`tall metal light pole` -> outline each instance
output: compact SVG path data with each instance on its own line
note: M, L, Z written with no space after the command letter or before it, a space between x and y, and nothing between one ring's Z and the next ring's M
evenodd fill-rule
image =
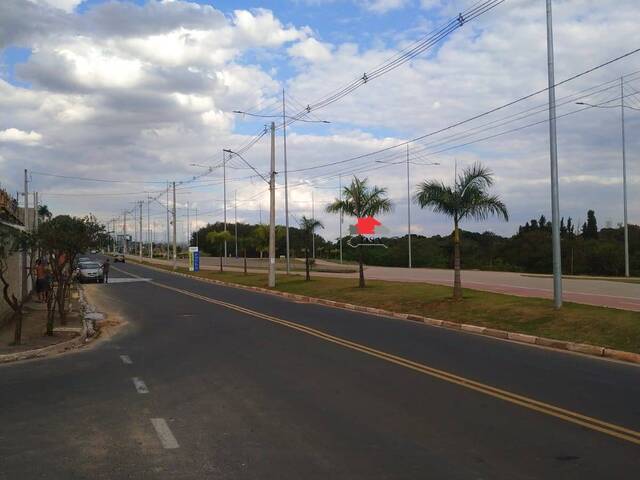
M251 165L242 155L229 149L224 149L228 154L234 154L244 161L259 177L269 185L270 195L270 218L269 241L269 268L268 283L269 287L275 287L276 276L275 241L275 177L276 173L275 168L275 123L271 122L271 156L270 177L268 179Z
M315 244L315 234L316 233L312 232L312 258L315 262L316 255ZM315 220L315 204L314 191L312 188L312 213L311 218Z
M227 205L226 198L227 200L226 193L226 157L224 149L223 152L223 198L224 220L224 231L227 232ZM227 242L228 241L224 240L224 252L225 262L226 264L227 250Z
M625 123L625 108L635 108L624 104L624 80L622 76L620 80L621 88L620 106L621 110L621 133L622 155L622 169L623 191L623 214L624 236L625 273L626 278L630 276L629 263L628 219L627 212L627 179L626 156ZM617 108L619 105L604 105L593 104L585 102L576 102L576 104L597 108Z
M554 62L553 38L552 15L552 0L546 0L547 42L548 78L549 112L550 154L551 188L552 232L553 267L554 306L557 310L562 307L562 273L561 256L559 198L558 165L557 160L556 108L555 93Z
M175 182L176 181L172 182L173 196L172 214L173 228L173 270L177 270L177 240L176 235L177 237L176 216L176 199Z
M283 133L284 170L285 196L285 217L286 239L286 273L290 274L290 244L289 221L288 196L288 178L287 155L286 117L285 90L283 88L282 95L282 111Z
M234 218L235 232L234 236L235 238L235 257L238 258L238 232L237 211L237 191L234 190Z
M149 252L149 258L152 259L153 257L153 240L151 234L150 212L150 203L151 199L149 195L147 201L147 229Z
M143 253L143 201L139 201L139 255L140 261L142 261Z
M627 182L626 159L625 123L624 83L622 75L620 79L621 121L621 131L622 153L623 185L623 205L624 215L623 219L624 223L624 240L625 262L625 276L630 277L629 262L629 251L628 228L627 203Z
M410 184L410 173L409 150L409 143L407 143L406 147L406 162L407 184L407 218L408 240L408 268L412 268L412 255L411 232L411 207Z
M405 161L391 162L377 160L377 163L392 165L397 165L402 163L406 163L407 196L407 221L408 243L408 268L412 268L412 255L411 232L411 206L410 183L410 163L409 145L407 142L406 157ZM430 166L441 165L437 162L430 163L413 163L416 165Z
M339 258L341 265L343 262L343 248L342 241L343 233L342 235L343 216L342 209L339 214ZM342 199L342 190L341 175L339 175L339 196L340 202Z
M124 255L128 254L128 249L127 228L127 211L124 211L123 230L123 253Z
M276 260L275 237L275 154L275 123L271 122L271 162L269 187L270 191L270 217L269 240L269 265L268 286L272 288L276 286Z
M187 225L186 229L187 243L187 247L191 246L190 224L190 204L188 200L187 203Z
M167 180L166 193L166 259L169 260L170 258L170 221L169 198L169 183Z

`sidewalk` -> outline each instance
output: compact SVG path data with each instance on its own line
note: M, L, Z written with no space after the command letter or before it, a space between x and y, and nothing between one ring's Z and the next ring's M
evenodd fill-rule
M14 354L47 347L71 340L81 335L83 330L83 323L79 309L77 293L72 290L72 296L70 310L67 315L67 324L62 326L56 314L56 317L53 336L45 336L47 316L46 304L37 302L32 298L25 304L23 317L21 346L10 346L14 339L15 321L9 322L0 329L0 356Z

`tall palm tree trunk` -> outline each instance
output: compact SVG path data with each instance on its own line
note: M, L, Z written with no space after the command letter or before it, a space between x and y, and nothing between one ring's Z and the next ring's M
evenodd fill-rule
M363 288L365 287L364 266L363 268L364 262L364 254L362 245L360 245L359 247L358 245L359 253L359 288ZM360 242L358 243L362 243L362 237L360 237Z
M460 240L459 228L457 220L455 221L454 236L454 289L453 296L455 300L462 300L461 270Z
M308 248L306 248L305 251L305 260L306 276L306 280L309 281L310 279L310 272L309 259L309 255Z

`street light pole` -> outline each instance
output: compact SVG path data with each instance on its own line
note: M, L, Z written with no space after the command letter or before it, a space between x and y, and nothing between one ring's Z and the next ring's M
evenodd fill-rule
M237 191L234 190L234 215L235 235L234 233L235 239L235 257L238 258L238 232L237 211Z
M315 262L316 255L315 246L315 235L313 231L312 234L312 258ZM315 206L314 191L312 188L312 219L315 220Z
M623 76L620 79L621 117L621 130L622 152L623 185L623 206L624 238L625 266L625 277L630 277L629 262L629 251L628 228L627 205L627 181L626 158L625 122L625 114L624 91Z
M173 196L172 214L173 226L173 270L177 270L177 241L176 234L177 236L176 217L176 199L175 182L176 181L172 182Z
M139 255L140 261L142 261L143 253L143 201L139 201Z
M411 208L410 185L410 173L409 150L409 143L407 143L406 154L406 160L407 182L407 199L408 231L408 268L412 268L412 255L411 232Z
M224 231L227 232L227 205L226 198L227 200L226 193L226 154L223 149L223 198L224 220ZM228 241L224 240L224 252L225 262L226 264L227 250L227 242Z
M343 262L343 250L342 239L343 235L342 232L343 216L342 209L339 214L339 258L341 265ZM339 175L339 196L340 202L342 199L342 190L341 175Z
M554 301L554 307L559 310L562 306L562 283L561 250L559 219L560 214L559 209L559 196L557 150L556 115L553 38L552 15L552 0L546 0L547 44L549 113L550 153L551 191L552 229L553 271Z
M166 193L166 200L167 198L166 207L166 259L168 260L170 259L170 255L169 251L170 247L170 222L169 199L169 183L167 180Z
M282 95L282 102L283 110L282 108L283 126L283 141L284 163L284 172L285 194L285 217L286 239L286 273L290 274L290 247L289 224L288 194L288 178L287 155L286 117L285 90L283 88Z
M153 241L151 233L150 212L150 203L151 199L149 195L148 197L147 202L147 233L148 237L149 253L149 258L152 259L153 257Z
M270 191L270 218L269 241L269 264L268 287L274 288L276 284L275 231L275 123L271 122L271 163L269 187Z

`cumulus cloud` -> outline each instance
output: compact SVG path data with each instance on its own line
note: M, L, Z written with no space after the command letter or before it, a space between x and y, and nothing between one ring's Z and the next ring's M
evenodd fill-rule
M310 37L306 39L296 43L287 50L290 56L302 58L309 61L316 62L324 62L330 60L332 57L331 51L332 49L330 45L320 42L314 38Z
M323 30L319 35L303 23L285 24L273 12L263 9L223 12L211 6L186 1L134 3L105 1L80 14L41 2L6 0L0 2L0 48L19 45L34 51L26 63L16 66L16 77L32 87L25 88L0 80L0 148L2 181L19 185L22 167L35 171L72 172L78 176L157 181L188 179L203 172L189 164L218 165L222 149L246 144L263 123L234 115L233 110L280 113L282 87L286 85L288 111L296 110L351 81L387 59L452 13L439 1L352 1L376 15L406 6L428 17L411 19L410 24L388 25L396 32L371 43L345 43ZM336 196L340 173L343 184L355 173L387 188L399 208L383 222L397 235L405 232L406 182L402 148L320 169L300 170L362 155L447 126L547 85L544 13L538 2L513 0L474 23L467 24L438 47L309 117L331 120L331 125L294 124L288 132L292 213L310 215L311 191L315 188L316 212L326 225L323 235L336 236L337 218L323 214L322 205ZM549 171L545 98L544 94L503 112L410 144L412 185L429 176L451 182L455 162L459 168L479 159L497 173L496 191L504 196L514 220L511 224L488 223L464 226L511 233L519 222L549 211ZM577 107L568 95L640 69L639 59L632 58L558 89L559 115L569 115L558 119L562 215L578 218L588 206L595 206L600 219L617 222L621 215L619 132L619 113L615 108L572 113ZM640 42L634 14L637 10L636 0L555 2L556 79L562 79L619 54ZM83 183L34 176L34 186L54 208L83 215L88 209L107 218L164 185L102 185L99 190L114 196L78 198L63 195L87 191ZM235 158L228 164L229 192L237 189L239 218L257 222L261 203L266 217L267 193L242 162ZM208 222L220 218L220 171L215 169L202 182L177 193L182 206L189 199ZM414 207L415 231L449 233L449 220ZM640 187L637 165L640 137L628 134L629 195ZM244 155L263 173L268 167L268 136ZM607 101L618 93L607 84L584 100ZM629 102L640 102L630 89L640 90L640 74L629 78ZM630 219L637 223L640 203L630 196ZM640 127L640 118L627 116L629 133ZM503 132L535 122L539 124L510 133ZM278 135L277 154L281 162L282 140ZM278 190L278 206L282 207L282 189Z
M84 0L36 0L36 3L45 4L53 7L59 9L63 10L67 12L71 12Z
M8 129L0 131L0 142L15 143L22 144L31 145L39 143L42 138L42 135L34 131L27 132L19 129L13 128L8 128Z

